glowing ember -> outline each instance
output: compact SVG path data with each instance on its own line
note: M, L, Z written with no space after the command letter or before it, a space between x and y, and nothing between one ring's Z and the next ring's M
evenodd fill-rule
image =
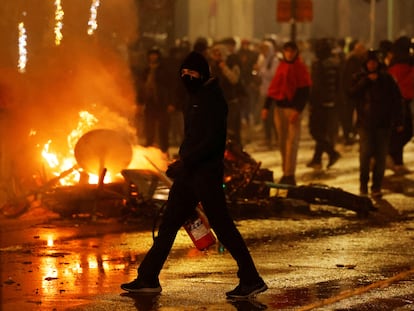
M55 43L56 45L60 45L61 41L63 38L62 30L63 26L63 22L64 12L61 4L61 0L56 0L55 3L56 8L55 11L55 30L54 28L55 36Z
M20 73L24 73L25 71L26 66L27 62L27 48L26 50L27 44L27 36L25 26L23 22L22 22L18 24L19 35L18 44L19 50L19 54L18 69Z
M92 2L90 10L90 17L88 23L88 29L87 31L88 35L92 35L97 28L98 27L97 20L97 10L100 4L100 1L98 0L92 0Z

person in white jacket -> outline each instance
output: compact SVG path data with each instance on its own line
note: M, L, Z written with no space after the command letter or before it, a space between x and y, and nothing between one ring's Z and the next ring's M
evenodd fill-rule
M256 64L255 65L254 69L256 72L258 79L260 79L259 96L255 111L254 116L256 123L263 122L263 128L265 143L270 149L272 145L272 136L274 136L275 143L277 139L277 134L272 117L268 117L267 119L262 121L260 117L261 110L264 105L266 99L269 86L272 79L275 73L277 67L279 63L279 59L275 50L275 44L269 40L265 39L260 46L260 53ZM272 116L273 112L268 115Z

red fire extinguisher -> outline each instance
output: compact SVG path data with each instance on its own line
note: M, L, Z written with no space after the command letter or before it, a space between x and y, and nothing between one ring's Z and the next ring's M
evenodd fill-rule
M197 249L201 250L205 250L211 245L215 244L216 240L215 236L212 231L208 222L208 220L202 209L200 202L195 211L194 215L187 220L184 225L184 228L190 237Z

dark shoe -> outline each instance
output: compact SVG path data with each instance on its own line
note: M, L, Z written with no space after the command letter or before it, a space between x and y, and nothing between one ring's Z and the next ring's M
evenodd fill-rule
M149 283L135 279L135 280L129 283L127 283L121 284L121 289L133 293L159 293L163 290L162 289L158 281L157 279L157 281L153 283Z
M279 184L284 184L291 185L295 186L296 184L295 176L291 175L287 176L284 176L280 179Z
M374 199L378 199L382 198L382 194L383 195L381 190L379 189L371 189L371 197Z
M305 165L309 168L312 168L316 170L320 170L322 167L321 163L322 162L313 160L309 162Z
M335 164L339 159L340 158L340 154L337 152L336 152L329 157L329 161L327 167L328 168L329 168Z
M267 286L261 278L260 281L255 284L251 285L247 285L239 284L234 290L227 292L226 293L227 298L242 299L244 299L252 297L260 293L265 291L269 288Z

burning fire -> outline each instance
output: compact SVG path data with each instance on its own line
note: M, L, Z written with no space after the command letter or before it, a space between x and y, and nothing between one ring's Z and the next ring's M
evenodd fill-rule
M52 150L51 146L53 141L49 139L42 149L42 156L54 176L59 176L64 172L72 170L72 172L60 180L60 185L72 185L78 183L79 181L82 170L77 167L77 162L74 156L74 148L77 142L80 138L84 134L93 128L98 123L98 119L93 115L87 111L79 111L79 120L76 128L71 131L67 137L67 141L69 149L69 155L61 155L56 151ZM89 183L93 184L97 184L100 177L89 173ZM105 178L104 182L110 182L111 178L109 174Z
M47 167L54 176L62 176L59 180L60 185L64 186L73 185L79 183L83 170L78 165L74 153L75 145L84 134L96 127L99 121L95 116L87 111L79 111L79 120L77 126L71 131L67 137L67 142L69 149L69 154L61 154L52 148L53 140L49 139L43 147L41 154ZM156 171L165 171L168 162L166 156L157 148L153 147L145 148L137 145L133 147L133 154L131 162L128 168L139 169L146 169ZM123 178L120 173L115 176L111 176L110 172L107 172L104 179L104 183L109 183ZM98 184L100 176L88 173L89 180L88 181L89 184ZM36 131L32 130L30 135L36 135ZM151 163L146 159L151 159Z

